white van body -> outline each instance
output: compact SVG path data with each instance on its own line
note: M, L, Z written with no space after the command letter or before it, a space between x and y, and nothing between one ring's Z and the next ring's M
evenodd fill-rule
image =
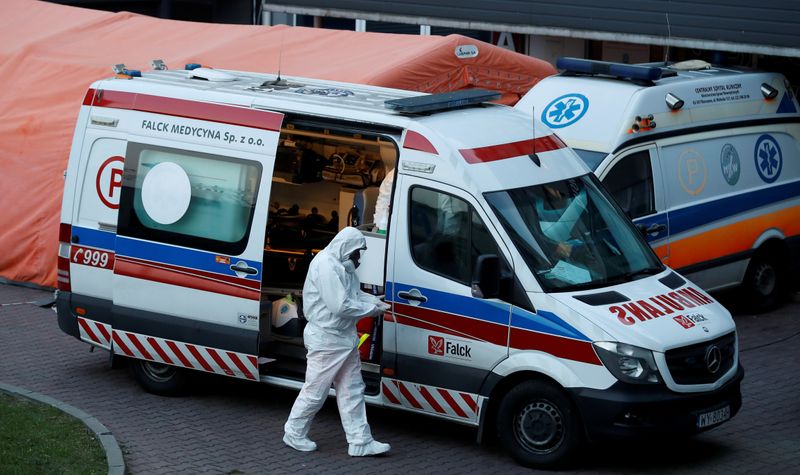
M763 309L775 305L800 267L800 108L786 80L781 74L715 68L705 63L662 67L658 65L628 65L562 58L558 64L564 73L541 80L515 107L549 126L586 161L624 210L646 233L647 239L662 261L710 292L744 284L751 307ZM658 79L646 79L654 71Z
M293 388L303 385L305 362L302 333L285 333L280 325L302 310L302 285L309 260L348 221L368 222L382 172L372 175L375 163L394 172L388 231L361 225L369 243L359 271L366 288L384 296L393 308L363 333L374 336L362 356L368 403L429 415L480 428L479 434L497 432L519 463L543 467L565 461L583 439L665 432L696 433L730 419L741 407L738 345L733 318L719 303L661 263L579 158L547 129L537 126L534 138L523 113L493 103L459 105L460 95L433 95L299 78L277 84L273 75L202 69L191 71L151 71L137 77L121 76L92 84L80 110L66 176L60 231L58 319L63 332L131 360L136 378L151 392L175 393L187 368ZM387 109L386 100L400 104L433 103L426 113ZM313 225L314 210L339 210L339 221ZM282 208L294 200L295 212Z

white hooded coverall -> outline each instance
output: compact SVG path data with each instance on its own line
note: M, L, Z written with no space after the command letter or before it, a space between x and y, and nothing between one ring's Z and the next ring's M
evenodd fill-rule
M361 232L350 226L340 231L328 245L314 257L309 267L303 290L303 309L308 323L304 330L304 345L308 351L305 382L294 404L284 428L287 435L296 438L306 438L313 418L322 406L332 383L336 391L336 400L348 443L358 446L371 443L373 439L367 422L364 395L365 386L362 378L356 324L362 317L380 315L388 306L378 298L360 290L354 263L349 257L353 251L366 248L366 242Z

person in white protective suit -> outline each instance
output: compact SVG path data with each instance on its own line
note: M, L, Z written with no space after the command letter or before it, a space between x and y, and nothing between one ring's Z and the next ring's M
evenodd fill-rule
M307 350L307 365L305 382L293 406L285 426L284 443L298 451L313 451L318 447L308 436L312 420L323 404L333 383L335 389L338 408L349 446L348 453L352 456L365 456L381 454L389 451L390 445L373 440L367 421L364 394L365 386L362 378L356 324L363 317L380 315L390 307L376 297L360 290L355 270L358 266L361 252L366 249L366 242L361 232L352 227L346 227L338 233L328 245L314 257L309 267L303 290L303 309L308 322L304 330L304 343Z

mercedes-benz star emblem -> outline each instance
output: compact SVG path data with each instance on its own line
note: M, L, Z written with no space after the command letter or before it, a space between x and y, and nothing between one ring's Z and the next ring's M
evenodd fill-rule
M708 370L712 375L719 371L721 364L721 350L715 345L710 345L707 350L705 357L705 362Z

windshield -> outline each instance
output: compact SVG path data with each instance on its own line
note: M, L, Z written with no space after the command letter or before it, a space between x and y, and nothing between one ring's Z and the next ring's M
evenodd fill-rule
M581 290L626 282L640 276L652 275L662 271L663 267L636 229L602 189L594 176L590 174L572 179L510 190L486 193L485 197L545 291Z

